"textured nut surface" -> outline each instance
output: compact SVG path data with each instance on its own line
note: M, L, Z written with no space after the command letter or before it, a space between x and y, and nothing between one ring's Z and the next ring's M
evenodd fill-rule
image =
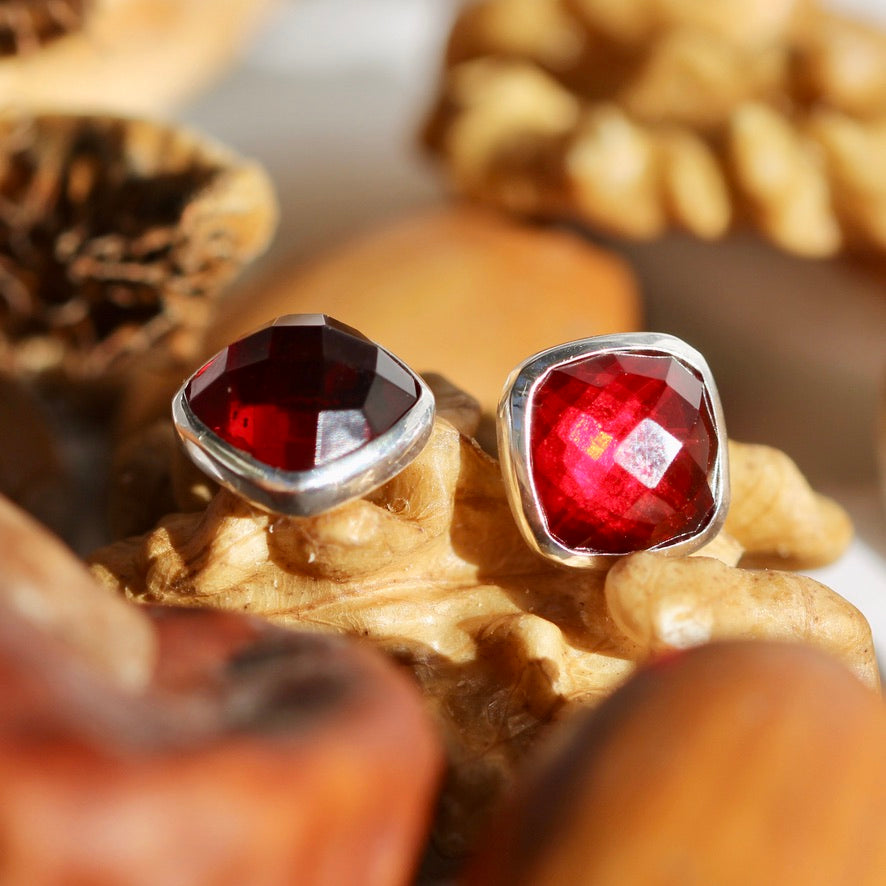
M261 512L226 491L219 492L203 512L167 516L151 533L104 548L93 555L93 571L109 587L141 602L214 607L260 613L282 624L366 637L411 666L442 726L453 772L441 806L440 841L447 850L460 852L528 751L555 722L575 708L600 701L657 647L652 638L620 629L607 608L603 573L565 569L537 557L523 544L507 504L497 463L445 421L439 419L430 442L421 456L394 479L370 496L312 518L284 518ZM746 593L749 608L769 599L771 620L778 621L777 585L756 584L755 573L735 568L736 542L727 538L713 544L707 553L723 557L724 578ZM810 623L806 637L825 646L830 631L857 629L859 638L867 626L862 616L835 606ZM706 561L694 557L670 561L688 595L704 575ZM870 646L845 644L845 656L861 674L870 672ZM733 629L728 603L710 606L724 617L710 632L711 640ZM797 595L825 593L816 582L797 576ZM791 635L791 618L784 613L783 630ZM696 595L701 608L708 598L701 587ZM745 624L754 622L754 613L743 610ZM733 506L742 510L741 490Z
M657 651L700 645L715 639L750 639L797 640L819 647L843 661L864 682L876 690L880 682L870 627L855 607L831 589L804 576L780 571L738 571L708 557L692 557L682 562L651 553L638 553L617 562L606 576L607 607L618 628L644 648Z
M773 447L730 441L729 448L731 480L735 504L728 512L725 528L744 546L746 561L756 566L796 569L811 569L831 562L844 552L851 541L853 529L849 516L838 503L814 491L791 458Z

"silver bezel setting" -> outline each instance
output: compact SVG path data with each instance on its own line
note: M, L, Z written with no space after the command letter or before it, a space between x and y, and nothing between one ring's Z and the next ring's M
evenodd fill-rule
M265 510L289 516L313 516L367 494L394 477L419 455L431 435L435 411L434 396L425 381L390 352L376 344L378 348L406 370L417 383L419 394L416 403L389 429L357 449L325 464L303 471L288 471L265 464L221 438L195 415L188 404L185 392L193 374L182 384L172 400L173 422L187 454L200 469L221 485Z
M548 349L531 356L512 371L506 383L498 408L498 441L499 457L509 502L520 531L530 547L543 556L564 565L581 568L606 569L625 553L590 552L568 548L550 535L530 474L531 404L536 390L551 371L563 365L586 357L614 353L657 352L674 358L701 375L716 434L717 455L707 477L714 499L714 510L710 521L694 535L647 549L673 555L684 555L696 550L712 539L722 529L729 503L728 444L721 404L714 379L706 360L698 351L677 337L662 333L641 332L615 334L582 339Z

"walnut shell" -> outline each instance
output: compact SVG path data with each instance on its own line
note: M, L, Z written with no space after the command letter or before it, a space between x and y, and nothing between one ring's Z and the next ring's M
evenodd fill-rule
M173 127L114 117L7 114L0 118L0 268L4 283L0 305L0 365L18 375L85 380L106 377L137 355L149 355L151 365L190 357L207 319L210 303L245 264L265 248L276 223L276 205L268 177L255 165L195 134Z
M749 225L783 249L815 258L844 252L881 255L886 247L884 208L883 119L886 114L886 34L805 2L705 4L680 0L646 0L616 4L587 0L486 0L469 6L453 26L440 88L422 138L440 162L456 192L528 217L571 220L618 237L650 239L675 226L708 240Z
M139 602L250 611L291 627L338 631L369 639L412 668L443 731L452 771L440 808L438 842L447 853L462 852L527 753L557 720L608 695L659 643L626 634L608 608L605 573L564 568L536 556L523 542L508 506L498 464L444 419L438 419L431 440L419 458L372 495L310 518L286 518L263 512L224 489L201 511L166 516L149 534L110 545L91 556L93 572L110 588ZM752 606L768 599L773 620L763 626L765 635L791 637L797 619L811 629L804 639L842 656L866 681L877 681L868 624L850 604L827 606L822 611L838 613L840 632L821 613L780 612L775 599L785 584L780 572L758 580L757 574L734 567L735 544L716 544L699 553L726 556L725 577L750 593L743 634L756 635ZM674 583L706 606L708 597L692 585L706 581L705 557L668 560L679 574ZM797 601L839 598L827 588L798 575L793 585ZM732 630L728 598L714 607L709 640ZM795 486L780 485L786 495Z

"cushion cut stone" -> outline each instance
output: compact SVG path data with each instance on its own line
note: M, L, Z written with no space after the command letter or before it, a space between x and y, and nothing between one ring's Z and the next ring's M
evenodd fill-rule
M417 402L420 393L419 382L408 368L355 330L324 315L294 315L282 319L228 346L197 372L185 388L185 397L193 414L221 438L266 465L288 471L303 471L325 464L355 450L389 430Z
M628 352L590 355L549 370L535 388L529 403L530 474L542 517L551 536L572 551L602 554L621 554L674 543L700 533L714 517L715 503L709 480L717 455L717 437L712 411L703 380L697 372L668 354Z

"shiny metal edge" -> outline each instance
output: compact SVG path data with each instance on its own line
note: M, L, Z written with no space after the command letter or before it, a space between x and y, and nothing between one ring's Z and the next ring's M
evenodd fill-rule
M198 419L187 403L185 390L193 375L183 383L172 400L172 414L174 425L188 455L200 469L221 485L265 510L289 516L313 516L365 495L392 479L420 454L431 434L435 412L434 396L425 381L386 349L380 348L416 379L419 389L418 401L388 430L356 450L328 463L306 471L287 471L264 464L221 438Z

